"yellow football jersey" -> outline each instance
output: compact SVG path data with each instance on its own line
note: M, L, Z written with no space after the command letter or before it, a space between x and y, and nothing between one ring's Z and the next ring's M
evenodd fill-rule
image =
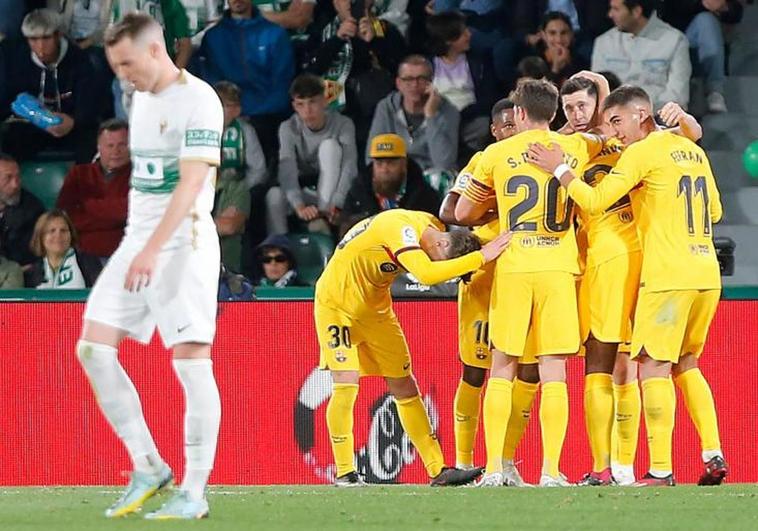
M462 195L464 194L466 187L472 176L483 152L481 151L474 154L467 164L459 174L453 186L450 191ZM477 227L472 231L480 240L484 244L494 239L500 233L499 226L499 221L496 219Z
M590 268L605 262L617 256L640 250L629 194L625 194L601 214L591 215L579 207L578 211L581 223L581 229L586 235L587 244L586 253L586 267ZM585 182L592 186L597 186L616 164L623 150L623 146L617 139L613 138L606 142L601 151L589 162L584 171L582 177Z
M621 197L631 191L631 201L643 254L641 285L651 291L695 289L717 289L721 286L719 268L712 240L712 223L719 221L722 214L719 192L707 158L702 149L686 138L664 131L657 131L626 148L613 170L594 188L575 178L568 187L569 194L580 207L592 214L600 214Z
M517 272L559 271L579 273L573 218L573 203L554 177L527 161L528 144L539 142L545 145L558 144L565 152L565 162L575 172L580 173L590 158L599 152L602 144L599 138L574 135L568 136L545 130L529 130L492 145L484 151L464 192L465 197L476 203L484 202L494 191L497 199L500 227L513 232L513 238L509 246L498 259L498 271Z
M451 260L434 261L421 249L420 242L423 233L429 226L444 231L444 225L433 215L423 212L396 209L386 211L359 222L346 233L316 284L315 297L318 302L339 310L357 319L369 315L373 318L391 314L390 286L402 267L424 284L435 284L479 269L484 264L484 256L479 250Z

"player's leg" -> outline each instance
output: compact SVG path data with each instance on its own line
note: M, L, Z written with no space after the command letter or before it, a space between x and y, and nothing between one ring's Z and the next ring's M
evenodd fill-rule
M347 370L332 370L332 393L328 402L326 412L326 420L336 467L335 485L347 487L354 486L361 486L364 482L356 472L354 460L354 437L353 433L354 417L354 406L357 399L359 387L359 372Z
M502 457L504 449L506 432L512 408L512 398L513 382L516 377L518 368L518 358L494 349L492 351L493 360L483 404L483 415L487 461L485 475L482 481L481 486L497 486L503 484L503 468Z
M494 274L494 264L490 264L473 274L469 283L459 282L458 299L458 332L459 356L464 370L456 392L453 405L454 417L454 429L456 448L456 467L461 468L469 468L473 466L473 453L480 416L482 391L487 372L491 364L491 356L488 333L489 327L488 319L490 299Z
M489 316L492 365L483 403L483 420L487 458L485 475L480 484L484 486L497 486L503 484L503 464L502 459L505 442L505 437L512 409L513 383L517 375L519 359L525 354L531 318L534 281L532 274L504 273L496 270L493 284Z
M482 390L487 371L486 369L464 364L461 379L458 385L454 399L454 430L456 449L456 468L473 468L473 454L480 414L480 406Z
M612 481L611 472L611 438L614 414L614 402L612 374L615 362L618 344L600 341L591 334L585 343L585 373L584 402L585 424L593 460L593 465L591 473L587 474L579 484L593 486L610 485Z
M634 463L637 449L642 406L637 376L637 362L631 360L629 352L623 351L629 348L631 344L627 343L619 347L613 374L613 389L615 409L615 414L612 437L612 452L611 467L614 480L620 485L630 485L635 482L634 473Z
M640 480L633 485L637 486L669 486L674 484L672 460L672 438L675 419L676 398L673 383L670 378L671 362L653 359L644 349L638 355L640 376L642 388L642 399L648 443L650 468L648 473Z
M503 482L505 486L528 487L533 486L523 481L514 461L516 450L527 427L531 414L532 407L539 387L539 369L537 363L519 363L517 371L517 377L513 385L511 411L506 431L503 452Z
M174 475L159 454L144 417L140 400L134 385L118 360L118 347L123 338L129 335L146 343L155 329L142 293L130 293L123 288L124 278L133 254L130 249L122 244L101 273L90 295L84 314L84 324L80 340L77 344L77 356L92 387L101 410L125 446L132 461L133 469L130 483L122 495L105 513L107 517L119 517L140 510L145 501L172 481Z
M728 470L721 447L717 417L712 393L709 385L698 366L698 360L704 345L708 329L718 303L718 292L714 290L709 292L700 292L693 303L682 349L685 353L672 368L675 383L681 389L690 417L695 425L701 440L702 458L705 465L705 471L698 482L702 485L717 485L722 482Z
M330 371L332 378L332 392L326 410L326 421L336 468L335 486L360 486L364 484L356 471L354 460L354 438L353 434L354 408L358 393L358 388L360 363L358 350L361 342L359 331L350 317L335 309L319 304L318 299L313 307L317 334L320 347L320 361L319 368Z
M544 355L539 357L539 369L542 392L539 412L542 438L543 454L543 461L540 486L568 486L568 482L559 470L560 458L568 425L568 397L566 379L566 361L567 355Z
M568 396L566 378L566 358L578 352L580 345L580 328L578 315L576 282L573 275L565 272L543 272L537 275L537 285L535 291L535 309L532 315L533 341L533 351L538 360L542 391L539 411L543 446L543 462L540 486L565 486L569 485L564 476L560 473L559 464L568 424Z
M401 423L410 440L419 453L430 478L432 486L450 486L466 484L477 478L481 473L481 469L474 469L464 470L446 467L443 454L436 434L432 426L424 404L421 398L415 378L410 374L402 377L385 377L389 391L394 397Z

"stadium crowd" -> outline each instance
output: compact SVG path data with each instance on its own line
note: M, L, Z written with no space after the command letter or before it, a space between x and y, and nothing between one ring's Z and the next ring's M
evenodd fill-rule
M296 284L295 257L284 234L314 232L340 238L357 219L397 207L436 213L455 176L473 154L491 143L490 108L523 78L545 78L560 86L578 71L589 69L646 89L657 110L668 101L688 107L692 75L703 78L708 113L727 112L724 94L727 50L724 27L740 22L743 7L739 0L428 0L0 0L0 288L41 287L87 288L120 241L126 223L129 182L128 113L132 88L112 75L103 46L103 33L108 24L137 9L160 20L173 61L214 86L224 106L224 130L214 212L225 267L276 287ZM23 166L39 160L74 160L51 211L23 185ZM560 128L566 119L558 115L552 126Z

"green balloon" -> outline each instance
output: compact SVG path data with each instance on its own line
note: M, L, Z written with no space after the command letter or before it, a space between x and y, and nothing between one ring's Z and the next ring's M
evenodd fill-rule
M758 139L747 146L743 154L743 161L744 167L749 175L754 178L758 178Z

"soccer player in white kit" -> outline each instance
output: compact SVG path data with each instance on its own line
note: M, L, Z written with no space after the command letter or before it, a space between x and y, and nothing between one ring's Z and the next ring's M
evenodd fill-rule
M212 87L174 65L167 53L160 25L148 15L133 13L107 30L105 41L108 60L118 77L136 86L130 118L130 147L133 161L128 221L124 239L106 266L91 292L84 315L84 325L76 353L92 386L101 409L127 449L134 466L131 481L121 498L104 513L111 518L139 511L146 500L171 483L174 475L161 457L146 424L137 392L117 358L118 345L127 335L143 343L149 341L156 325L165 346L173 349L173 367L183 387L186 404L184 424L186 471L181 487L161 508L145 516L150 519L201 518L209 515L204 490L214 461L220 420L220 401L210 357L215 330L217 286L220 263L219 243L211 215L216 169L220 162L220 142L223 126L222 106Z

